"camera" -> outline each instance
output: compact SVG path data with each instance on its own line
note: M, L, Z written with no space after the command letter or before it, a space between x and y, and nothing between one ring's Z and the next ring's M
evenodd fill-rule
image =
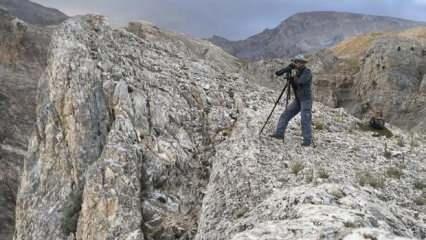
M285 73L290 73L291 71L292 70L297 67L296 66L294 63L292 63L290 64L286 67L274 73L278 76L280 76L284 74Z

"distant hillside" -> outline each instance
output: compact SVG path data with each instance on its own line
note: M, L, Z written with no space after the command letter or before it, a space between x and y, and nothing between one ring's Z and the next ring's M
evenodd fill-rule
M63 21L68 18L65 14L56 9L50 8L45 7L36 3L26 0L0 0L0 9L7 10L10 14L19 18L27 22L32 24L45 25L57 24Z
M418 22L389 17L365 15L359 14L339 12L307 12L295 14L284 21L274 29L268 29L245 40L237 41L230 41L222 37L214 36L208 40L221 47L226 51L239 58L251 60L267 59L285 57L290 57L300 53L314 52L320 49L330 47L344 40L357 35L372 32L397 31L422 25L426 25L424 22Z

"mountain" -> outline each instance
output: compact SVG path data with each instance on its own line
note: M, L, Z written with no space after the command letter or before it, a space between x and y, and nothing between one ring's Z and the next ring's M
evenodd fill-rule
M280 25L273 29L267 29L260 33L243 40L237 41L229 41L223 38L217 36L213 36L210 41L219 46L231 54L241 59L254 60L289 57L302 53L312 53L320 49L330 47L341 41L350 37L370 32L396 31L417 26L426 25L424 22L417 22L401 19L389 17L365 15L359 14L340 12L305 12L296 14L283 21Z
M0 9L6 10L12 15L30 24L47 25L57 24L63 21L68 18L66 15L58 10L52 8L48 8L33 2L26 0L0 0Z
M145 23L133 23L123 30L110 27L102 16L73 17L55 29L48 54L48 63L40 79L36 113L36 125L30 140L17 199L15 240L76 239L80 240L99 239L147 240L170 239L223 240L256 239L363 239L421 239L426 237L426 197L424 180L426 141L423 136L409 135L390 124L386 137L365 127L363 122L340 109L333 109L316 102L313 114L316 148L302 148L298 119L290 124L286 143L257 135L273 106L278 92L258 85L245 77L245 64L208 42L192 39L180 34L169 33ZM276 110L264 133L271 133L281 112Z

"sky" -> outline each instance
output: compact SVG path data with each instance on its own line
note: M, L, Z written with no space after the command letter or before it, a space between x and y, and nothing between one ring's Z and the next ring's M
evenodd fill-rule
M101 14L107 16L111 24L123 26L129 21L142 20L151 22L163 29L185 33L200 38L206 38L216 35L232 40L244 39L260 32L267 28L271 29L277 26L288 17L298 12L319 11L341 11L376 15L397 17L426 22L426 0L32 0L45 6L56 8L70 16L91 13Z

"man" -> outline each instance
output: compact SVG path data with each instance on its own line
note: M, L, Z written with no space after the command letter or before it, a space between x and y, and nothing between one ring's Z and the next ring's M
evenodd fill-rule
M312 128L311 124L312 120L312 103L313 103L311 86L312 84L312 75L310 70L304 65L308 62L303 55L298 55L293 59L291 64L288 66L275 73L278 77L294 69L296 70L295 78L290 80L290 83L295 93L295 98L293 102L289 104L286 110L281 114L275 133L269 136L279 139L284 139L286 129L290 120L300 112L301 112L301 123L303 138L302 146L310 146L312 143Z

